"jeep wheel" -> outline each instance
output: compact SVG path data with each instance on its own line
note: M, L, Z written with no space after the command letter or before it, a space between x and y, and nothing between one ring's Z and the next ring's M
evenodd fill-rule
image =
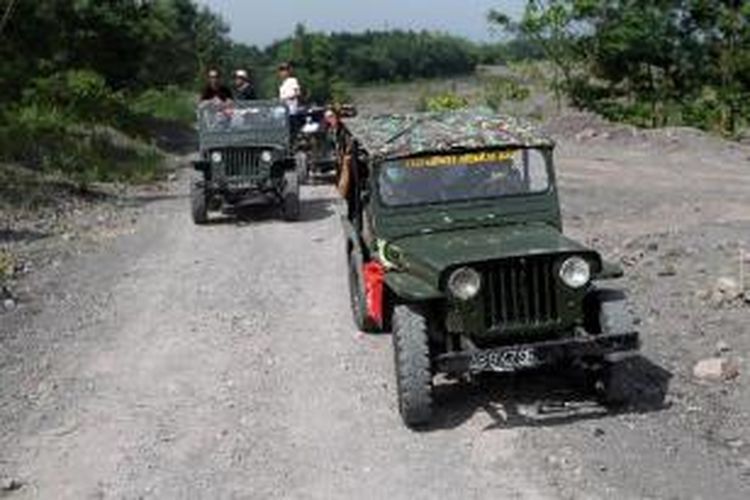
M284 175L285 184L283 192L283 205L282 207L284 219L288 221L297 221L300 216L300 198L299 179L296 171L288 171Z
M628 353L624 353L616 359L602 361L602 365L598 371L595 388L603 402L611 406L620 406L628 404L633 398L635 377L628 358ZM603 289L596 292L599 305L598 323L600 334L625 334L633 332L635 328L635 323L625 295L621 290Z
M205 224L208 219L207 201L205 190L202 186L196 183L192 183L190 192L191 206L191 212L192 218L195 224Z
M363 261L361 255L351 251L349 259L349 279L350 301L351 310L354 322L357 329L362 332L369 333L377 333L379 330L375 324L369 317L367 313L366 296L364 279L363 274Z
M395 307L393 319L393 337L396 379L399 409L404 423L409 427L413 428L425 425L431 420L432 415L433 389L427 320L424 315L411 306L400 305Z
M627 405L630 401L632 392L629 381L629 371L625 362L621 361L612 363L605 363L598 372L594 387L600 402L608 406L617 408Z
M299 183L303 185L309 183L309 163L307 154L304 152L298 152L295 158L295 164L299 180Z

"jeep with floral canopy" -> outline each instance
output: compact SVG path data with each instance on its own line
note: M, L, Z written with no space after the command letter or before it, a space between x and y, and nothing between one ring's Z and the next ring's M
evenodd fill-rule
M436 374L462 375L486 372L516 372L544 366L580 365L593 372L604 394L616 400L615 382L618 362L639 350L639 339L622 292L600 284L623 275L618 266L605 262L598 252L564 236L553 160L554 142L530 124L482 109L354 119L345 121L345 142L339 187L348 204L344 222L352 314L359 330L392 332L398 404L404 422L412 427L428 424L433 415L433 387Z

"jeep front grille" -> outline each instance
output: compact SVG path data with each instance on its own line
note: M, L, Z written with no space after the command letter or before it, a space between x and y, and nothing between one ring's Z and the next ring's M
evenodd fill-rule
M223 160L221 165L218 169L218 177L228 180L250 181L255 180L261 180L267 176L267 166L263 165L260 159L260 151L252 148L227 148L221 150Z
M486 325L488 329L510 330L521 327L538 327L553 326L560 321L556 289L555 265L553 260L541 258L521 258L494 263L483 270L484 301Z

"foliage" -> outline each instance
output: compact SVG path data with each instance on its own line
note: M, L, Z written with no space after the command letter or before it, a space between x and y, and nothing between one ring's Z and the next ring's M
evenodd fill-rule
M495 110L502 109L503 104L509 101L515 102L527 100L531 94L530 88L509 77L488 77L484 85L485 89L486 103L489 107Z
M0 145L4 159L38 170L61 173L83 184L99 181L117 181L144 182L155 178L161 170L163 155L154 148L132 139L109 127L79 124L58 110L41 105L30 104L13 110L11 119L6 116L0 129Z
M562 95L565 88L569 87L579 54L580 47L578 43L580 25L576 24L576 5L588 2L576 0L528 0L527 6L521 21L515 21L501 12L494 10L490 12L489 17L490 21L513 34L520 39L526 40L536 44L547 60L552 61L554 70L551 85L556 97L558 108L562 106Z
M248 58L248 64L254 65L261 89L268 95L274 92L277 83L274 69L280 62L291 61L302 84L304 94L309 101L321 103L346 96L347 92L341 92L348 85L381 82L393 82L458 75L471 73L480 61L480 47L463 39L433 32L394 31L368 31L359 34L345 33L322 34L308 32L303 25L298 25L293 36L273 44L261 53L253 53L254 59ZM493 63L500 60L501 54L488 49L484 53L482 61Z
M34 79L28 88L24 90L21 102L27 105L24 109L46 107L51 111L63 115L66 119L82 121L88 123L110 123L121 117L126 105L122 94L111 90L101 75L88 70L69 70L46 77Z
M16 265L16 261L12 254L4 249L0 248L0 284L12 277L15 271Z
M497 11L490 13L490 20L503 29L534 41L556 69L553 86L558 94L565 93L575 105L597 111L610 118L627 120L640 125L659 126L670 124L685 124L732 134L750 119L750 108L747 104L750 96L750 3L733 0L658 0L528 0L524 16L519 23Z
M403 31L370 31L359 34L329 34L308 32L301 24L290 37L262 49L231 41L228 25L221 17L196 0L47 0L17 2L0 34L0 161L13 161L38 170L59 171L84 180L146 177L138 165L139 161L147 172L160 160L157 153L134 142L115 140L118 130L147 141L155 119L186 123L194 121L194 92L202 85L207 68L220 68L225 75L238 68L250 69L262 97L275 97L277 85L276 67L281 61L292 61L307 98L310 102L348 101L350 85L371 82L385 82L449 76L473 72L476 63L494 64L502 60L533 54L534 46L526 41L484 47L443 33Z
M174 85L170 85L162 89L149 89L133 97L130 106L131 111L137 115L144 116L150 116L161 120L189 125L194 123L196 113L195 108L196 104L195 95Z
M163 157L155 149L124 137L115 128L145 139L148 135L147 122L156 118L193 122L193 105L180 88L194 87L202 71L230 53L231 45L226 24L215 13L191 0L46 0L42 2L18 2L0 36L0 160L14 162L43 171L61 172L83 183L98 180L146 180L158 173Z
M0 54L3 70L0 74L0 95L17 99L24 86L17 84L32 78L41 78L73 69L89 70L102 76L113 89L142 89L170 84L179 85L192 85L207 66L217 64L229 50L228 27L217 15L191 0L76 0L46 0L42 2L18 2L11 19L1 35Z
M438 112L456 110L465 108L469 106L469 100L465 97L452 92L447 92L442 94L430 96L422 96L418 105L418 111Z

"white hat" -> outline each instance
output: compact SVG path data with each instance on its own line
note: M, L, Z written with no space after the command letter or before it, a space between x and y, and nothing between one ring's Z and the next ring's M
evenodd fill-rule
M248 80L249 78L248 73L246 70L240 69L238 70L236 70L234 75L235 75L236 78L241 78L245 80Z

